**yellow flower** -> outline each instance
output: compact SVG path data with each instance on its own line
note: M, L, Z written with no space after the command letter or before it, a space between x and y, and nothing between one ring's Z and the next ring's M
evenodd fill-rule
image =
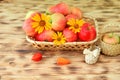
M57 45L64 44L66 41L66 39L62 33L63 32L58 32L54 34L52 38L54 39L53 43Z
M70 19L67 23L70 27L68 28L70 29L74 32L76 32L74 33L80 32L81 28L81 26L86 22L82 19L80 20L78 19L72 19L74 18Z
M32 24L31 22L32 28L34 28L36 32L40 33L43 32L44 29L47 30L51 29L50 16L43 14L41 14L41 15L37 13L38 14L35 14L31 19L33 20Z

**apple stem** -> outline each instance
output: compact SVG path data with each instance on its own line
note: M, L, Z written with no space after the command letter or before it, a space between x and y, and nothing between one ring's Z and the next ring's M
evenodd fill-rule
M114 34L113 32L109 34L110 39Z
M89 26L88 25L87 30L89 30L93 27Z

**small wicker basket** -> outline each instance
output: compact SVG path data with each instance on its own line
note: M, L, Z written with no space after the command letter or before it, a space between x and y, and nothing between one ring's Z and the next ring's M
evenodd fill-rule
M35 39L29 36L26 36L26 40L29 42L35 47L41 50L79 50L77 51L84 50L86 48L88 48L92 46L97 42L98 38L98 27L96 21L93 17L89 17L85 16L84 18L83 16L83 19L89 22L94 25L95 25L95 26L97 33L96 38L94 40L87 42L66 42L65 44L61 45L56 45L52 42L47 42L35 41Z
M104 27L102 31L102 33L100 39L100 43L101 49L103 54L110 56L115 56L120 54L120 43L115 45L109 44L106 43L102 41L102 38L105 33L108 33L113 32L118 35L120 35L120 25L117 23L113 23L115 24L109 24L105 26Z

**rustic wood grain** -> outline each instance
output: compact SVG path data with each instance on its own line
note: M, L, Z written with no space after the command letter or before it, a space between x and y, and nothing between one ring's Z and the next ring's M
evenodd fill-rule
M89 65L85 63L84 59L84 55L80 52L76 51L40 51L30 45L25 39L25 34L23 30L22 31L22 26L25 16L26 13L31 10L44 12L47 7L54 4L61 2L63 0L28 0L30 1L24 0L1 0L0 3L0 80L119 80L120 78L120 55L113 57L106 56L101 54L99 59L97 63L93 65ZM65 0L63 1L69 4L69 5L78 7L86 14L88 14L94 17L95 17L98 22L99 29L100 33L104 25L108 23L112 23L116 22L120 23L120 8L119 3L120 5L120 0ZM70 59L72 63L68 65L64 66L59 66L55 64L56 60L58 56L66 57ZM35 51L36 53L37 51L41 52L45 56L46 56L43 60L37 63L31 61L31 58Z

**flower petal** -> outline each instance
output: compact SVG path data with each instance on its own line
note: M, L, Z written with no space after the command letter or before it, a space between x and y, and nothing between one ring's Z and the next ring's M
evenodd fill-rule
M39 26L38 30L38 34L39 33L43 32L44 28L44 27Z
M41 14L41 19L43 20L47 20L45 18L47 17L43 14Z
M37 22L32 22L31 24L34 29L35 27L39 26L39 23Z
M73 19L71 19L66 23L69 25L75 25L75 19L71 18Z
M35 14L31 19L35 21L40 21L41 19L39 14Z
M54 44L58 45L63 44L64 44L66 40L66 37L65 39L62 33L63 32L58 32L53 35L54 42L53 40Z
M80 20L76 23L80 26L82 26L85 22L85 21L81 19L82 20Z
M53 39L57 39L57 34L55 32L52 37Z
M47 22L45 28L46 30L50 30L52 27L51 28L51 23Z

